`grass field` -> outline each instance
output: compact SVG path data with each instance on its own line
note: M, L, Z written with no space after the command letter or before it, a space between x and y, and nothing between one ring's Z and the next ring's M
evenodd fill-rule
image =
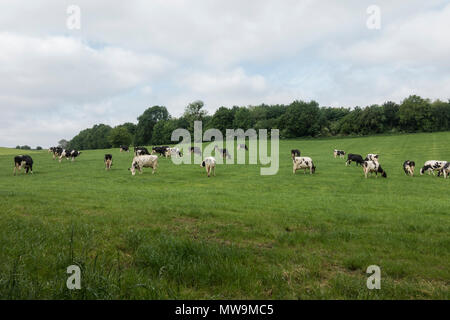
M449 299L450 265L450 180L426 175L421 176L417 173L425 160L450 160L450 132L438 133L337 139L280 141L280 169L276 176L260 176L257 165L218 165L215 177L207 178L204 169L195 164L177 166L167 159L161 159L155 176L149 169L133 177L128 169L133 155L115 150L86 150L74 163L64 160L60 164L46 151L25 152L34 158L34 175L13 176L13 157L19 150L0 149L0 297L4 299L420 299ZM364 178L361 167L345 167L344 160L332 158L333 148L361 154L378 153L389 178ZM316 175L292 174L291 148L299 148L303 155L312 157L317 167ZM68 290L66 267L77 263L82 269L82 290ZM381 267L381 290L368 290L366 268L373 264ZM406 177L401 164L408 159L417 163L416 177ZM103 157L105 153L113 153L113 168L108 172L104 171Z

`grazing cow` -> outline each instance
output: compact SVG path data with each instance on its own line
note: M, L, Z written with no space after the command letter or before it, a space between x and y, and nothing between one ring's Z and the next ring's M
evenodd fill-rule
M13 173L16 175L16 170L20 172L21 168L24 167L27 174L30 171L32 174L33 172L32 170L33 162L32 158L28 155L19 155L14 157L14 164L15 164Z
M125 145L121 145L120 148L120 152L129 152L129 147Z
M444 175L445 180L450 173L450 162L447 162L444 166L442 170L441 170Z
M238 144L237 149L237 150L244 149L248 151L248 146L247 148L246 144Z
M70 154L71 160L74 161L76 157L77 157L83 152L80 152L82 151L72 150Z
M365 161L374 161L378 162L379 155L377 154L368 154L364 160Z
M60 157L63 151L64 150L60 147L53 147L53 160L57 159L56 158Z
M73 150L65 150L64 148L60 154L59 158L59 162L61 162L62 158L65 157L68 161L70 157L73 162L77 156L78 157L82 152L81 151Z
M387 175L385 171L383 170L378 161L370 160L366 161L364 161L363 166L363 171L365 175L365 178L367 178L369 173L375 172L377 178L379 172L380 174L381 172L382 177L387 178Z
M105 166L105 170L110 170L110 169L112 165L112 155L110 154L105 154L104 159Z
M224 149L219 148L216 144L215 146L215 150L222 155L223 158L225 158L225 157L229 159L231 159L231 155L228 153L227 149L224 148Z
M216 161L214 157L206 157L202 162L200 166L203 167L205 167L207 174L208 177L210 177L211 172L215 177L215 171Z
M295 157L293 160L293 173L295 174L298 169L304 169L304 174L306 173L306 169L309 169L311 174L315 173L316 168L311 158L309 157Z
M165 156L166 154L167 149L169 149L169 147L167 146L158 146L156 147L152 147L152 154L158 153L161 156Z
M301 153L300 150L296 149L292 149L291 152L291 156L294 161L295 156L296 157L300 157Z
M177 156L182 157L182 154L179 148L167 148L165 154L166 158L173 156Z
M406 160L403 164L403 168L406 175L414 176L415 167L415 163L414 161Z
M340 158L344 158L345 154L345 151L341 150L334 149L333 155L334 153L334 157L335 159L338 155Z
M144 155L150 155L150 154L147 148L143 147L134 147L134 150L135 156Z
M423 167L420 170L420 175L423 175L425 171L428 171L429 176L432 172L434 176L435 175L434 171L438 171L438 172L443 169L443 168L447 162L447 161L430 160L425 162Z
M134 176L137 168L141 175L142 173L142 168L147 168L149 167L153 169L151 174L154 174L157 168L158 164L158 156L154 155L140 155L134 157L132 163L131 168L127 169L130 170L133 176Z
M191 146L189 150L191 154L192 153L199 155L202 155L202 152L200 148L198 147Z
M358 166L358 164L363 165L364 161L361 155L357 154L348 154L348 157L346 162L346 166L350 165L352 161L356 162L356 166Z

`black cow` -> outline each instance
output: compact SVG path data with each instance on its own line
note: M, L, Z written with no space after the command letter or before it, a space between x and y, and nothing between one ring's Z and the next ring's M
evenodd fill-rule
M134 150L135 156L144 155L150 155L150 154L147 148L143 147L134 147Z
M24 167L27 174L30 171L32 174L33 172L32 170L33 162L32 158L28 155L19 155L14 157L14 172L13 170L14 175L16 175L16 171L17 169L20 173L21 168Z
M105 169L108 170L111 168L112 164L112 155L110 154L105 154L104 159L105 165Z
M291 156L294 161L295 157L300 157L301 153L300 150L296 149L292 149L291 152Z
M129 147L125 145L121 145L120 148L120 152L129 152Z
M165 156L166 152L169 148L169 146L155 146L157 147L152 147L152 154L157 153L161 156Z
M364 161L361 155L355 154L348 154L348 157L346 162L346 166L350 165L352 161L356 162L356 165L363 165Z
M334 154L334 158L335 158L339 156L340 158L344 158L345 154L345 151L341 150L334 149L333 156Z

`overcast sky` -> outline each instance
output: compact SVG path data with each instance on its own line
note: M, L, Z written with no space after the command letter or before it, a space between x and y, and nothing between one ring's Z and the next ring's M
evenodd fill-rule
M355 0L344 1L280 0L221 1L203 0L88 1L72 0L35 1L1 0L0 6L0 146L30 145L48 147L63 138L70 139L82 129L101 122L112 126L128 121L133 122L148 106L165 105L173 116L180 116L188 103L198 99L203 100L210 114L220 106L251 105L266 103L289 103L296 99L315 100L322 106L344 107L364 106L389 100L399 102L412 93L433 99L447 100L450 96L450 0L373 1ZM367 20L372 16L366 11L372 3L380 7L381 29L368 29ZM80 29L68 29L68 5L77 5L81 11Z

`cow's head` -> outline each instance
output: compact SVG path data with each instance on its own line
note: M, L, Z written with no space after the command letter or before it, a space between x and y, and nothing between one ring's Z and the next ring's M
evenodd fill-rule
M199 166L204 167L205 167L206 163L205 165L205 161L202 161L201 165Z
M314 164L312 167L312 171L310 172L315 173L316 169L316 167Z

